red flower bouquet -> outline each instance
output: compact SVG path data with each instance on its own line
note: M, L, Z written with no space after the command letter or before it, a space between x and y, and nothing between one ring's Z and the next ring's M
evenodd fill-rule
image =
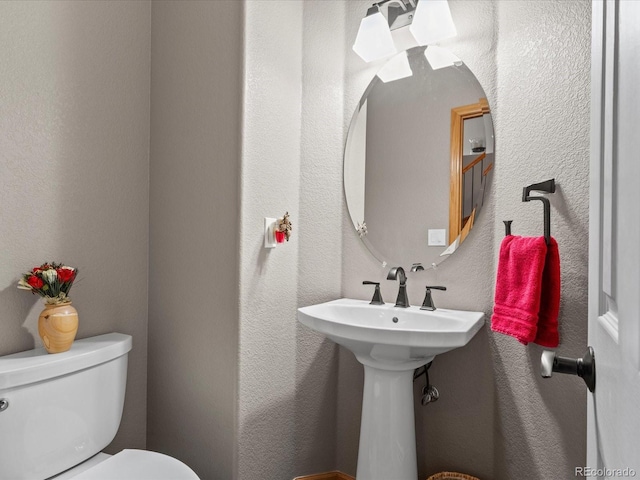
M56 262L46 263L38 267L34 267L31 272L23 274L18 283L18 288L28 290L45 298L45 304L60 304L70 302L68 294L77 276L78 269L57 263Z

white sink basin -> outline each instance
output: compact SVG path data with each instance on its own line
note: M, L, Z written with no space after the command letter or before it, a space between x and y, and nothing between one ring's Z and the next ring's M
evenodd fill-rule
M356 479L361 480L417 480L413 386L413 370L431 361L436 355L466 345L483 326L484 313L478 312L438 309L434 311L421 310L417 307L399 308L392 304L370 305L367 301L347 299L341 299L298 309L298 320L308 327L323 334L352 351L365 369L360 440Z
M362 364L385 369L412 370L431 361L435 355L466 345L480 329L483 325L484 313L479 312L438 309L434 311L421 310L416 306L405 308L397 308L393 304L377 305L370 305L366 300L340 299L298 309L298 320L303 324L351 350Z

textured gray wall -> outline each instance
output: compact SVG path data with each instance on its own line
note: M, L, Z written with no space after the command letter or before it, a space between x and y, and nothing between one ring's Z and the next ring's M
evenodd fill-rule
M340 296L341 260L341 238L339 234L342 206L341 180L342 132L342 55L334 55L342 49L341 24L343 2L249 1L246 5L245 32L245 104L243 133L240 328L239 429L239 478L289 479L302 474L332 470L335 464L335 435L337 358L338 346L296 323L297 306L321 302ZM263 218L280 216L289 210L294 229L291 241L272 250L263 249Z
M204 479L233 479L238 356L238 244L240 137L243 3L234 1L198 2L153 2L152 17L152 42L150 202L149 343L148 448L165 452L186 462Z
M79 313L79 338L115 331L133 335L133 349L130 355L126 400L122 425L109 450L145 447L147 330L149 89L150 2L0 2L0 166L1 270L0 277L0 305L3 311L0 356L40 346L36 320L43 307L40 299L15 288L20 273L46 261L62 261L79 268L81 274L70 294Z
M240 219L240 341L238 399L238 479L292 477L295 469L296 406L296 331L295 316L298 267L298 237L300 162L301 148L302 48L301 44L303 7L301 2L275 1L248 1L245 8L244 69L245 81L242 139L241 214ZM279 217L289 211L295 230L291 241L272 250L263 249L264 217Z
M298 307L340 298L342 254L342 238L339 233L343 203L342 185L343 115L344 64L342 56L334 54L343 48L344 16L344 2L340 0L318 0L304 2L303 20L302 133L300 167L299 222ZM338 346L296 322L297 351L296 356L296 475L301 475L335 469L337 404Z
M590 35L591 1L580 0L557 2L499 2L499 11L497 141L495 249L501 239L501 219L514 219L512 233L522 235L540 235L543 229L541 204L520 202L521 186L555 177L558 184L556 193L551 196L551 233L558 240L562 267L562 296L560 318L560 354L580 358L585 350L587 338L587 299L590 90ZM586 448L586 389L580 379L567 377L542 380L539 374L541 347L534 345L525 347L507 336L491 335L491 347L496 385L496 439L495 478L518 478L529 479L570 478L574 476L574 467L584 465Z
M501 219L513 219L515 234L538 235L542 233L542 213L539 205L520 203L522 186L556 176L560 188L552 199L552 232L559 242L563 268L563 295L561 317L561 353L579 357L586 344L587 221L588 187L590 2L584 1L549 2L495 1L451 1L450 6L460 35L442 44L456 53L476 75L488 95L496 128L496 172L492 193L470 237L456 254L436 271L410 275L408 292L411 303L420 303L427 283L445 284L449 289L436 297L438 306L486 311L488 324L492 307L497 253L504 231ZM573 467L585 464L585 387L572 379L540 380L538 369L541 347L524 347L512 338L491 333L488 325L466 347L438 357L430 373L432 382L439 387L442 400L425 408L416 406L417 438L420 477L445 469L470 472L483 478L535 480L573 476ZM348 351L339 350L337 463L341 470L354 473L356 464L362 378L362 368ZM372 293L360 285L363 279L380 280L386 301L394 300L398 286L384 280L386 273L366 251L357 238L345 213L343 224L343 296L366 299ZM345 129L356 104L378 66L367 66L349 51L367 2L349 2L346 19Z
M337 346L296 323L296 307L340 296L341 235L330 235L341 226L342 118L343 58L331 52L342 50L342 37L333 31L345 2L248 2L237 2L154 2L152 23L151 206L149 374L149 447L172 454L189 464L204 478L291 478L300 474L331 470L335 464L335 439ZM273 250L263 249L263 216L281 216L289 210L294 226L292 241ZM208 293L190 283L176 284L176 271L206 276L213 286ZM166 392L181 391L178 415L166 418Z

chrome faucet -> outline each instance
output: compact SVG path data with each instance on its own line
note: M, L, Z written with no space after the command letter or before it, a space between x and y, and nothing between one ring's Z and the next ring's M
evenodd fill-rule
M404 269L401 267L393 267L389 272L387 278L389 280L394 280L399 279L400 284L395 306L398 307L406 308L410 306L406 290L406 275Z

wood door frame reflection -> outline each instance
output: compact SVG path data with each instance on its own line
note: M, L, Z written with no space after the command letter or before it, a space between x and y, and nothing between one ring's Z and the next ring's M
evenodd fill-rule
M465 119L480 117L490 112L489 104L486 98L481 98L478 103L471 104L453 108L451 110L451 131L450 154L450 197L449 204L450 208L449 223L449 244L453 243L462 231L462 196L463 162L463 123Z

